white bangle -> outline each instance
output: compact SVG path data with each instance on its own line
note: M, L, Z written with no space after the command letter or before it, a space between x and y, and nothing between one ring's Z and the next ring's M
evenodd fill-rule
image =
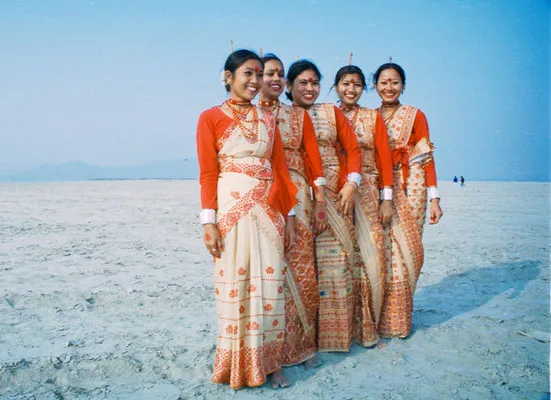
M212 209L202 209L200 213L200 221L202 225L209 224L215 224L216 222L216 210Z
M318 178L313 181L315 182L313 182L316 187L321 186L326 186L326 181L325 177L318 177Z
M355 183L357 187L359 187L361 182L361 176L360 174L356 172L351 172L353 173L349 173L347 177L347 182L351 182Z
M289 212L287 216L290 217L292 217L296 216L295 208L293 207Z
M439 199L440 197L439 191L437 187L436 186L432 186L427 188L427 192L429 200L431 200L437 198Z
M392 200L393 196L393 189L391 188L386 188L386 187L381 190L380 191L380 199L383 200Z

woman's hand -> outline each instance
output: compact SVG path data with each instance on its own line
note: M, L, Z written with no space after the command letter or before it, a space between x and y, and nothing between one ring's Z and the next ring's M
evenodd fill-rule
M325 201L316 201L314 205L313 211L312 226L313 234L316 236L324 232L327 228L327 218L326 205Z
M219 233L215 224L203 224L204 234L204 242L210 254L216 258L220 258L223 250L223 244Z
M293 243L295 242L296 236L296 217L294 216L288 216L286 220L285 227L285 233L284 242L285 250L288 250Z
M440 200L439 198L435 198L430 201L430 207L429 216L430 214L429 224L437 224L440 220L443 215L443 211L440 207Z
M382 224L389 224L394 214L394 210L392 206L392 200L383 200L381 203L379 211L379 218Z
M345 184L339 193L337 197L337 206L340 213L350 217L352 217L355 203L355 199L356 187L355 183L350 182Z

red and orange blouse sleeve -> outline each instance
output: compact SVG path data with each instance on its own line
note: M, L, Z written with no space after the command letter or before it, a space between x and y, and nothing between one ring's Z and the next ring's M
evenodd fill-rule
M408 145L413 146L425 137L426 137L430 143L429 129L428 122L424 113L420 110L418 110L414 121L412 133L410 137ZM437 186L437 179L435 165L434 160L429 161L431 162L426 163L424 167L426 175L426 180L425 182L427 187Z
M375 124L375 132L374 137L377 162L377 166L380 178L380 187L393 187L393 165L389 142L387 131L382 117L380 113L377 113Z
M273 181L268 197L268 202L272 207L286 217L296 203L297 188L290 178L287 166L283 143L280 136L279 130L276 124L273 147L271 158Z
M321 158L313 124L308 112L304 110L303 128L302 137L302 145L305 157L306 171L306 178L314 188L313 182L317 179L324 176Z
M218 159L217 140L229 125L231 123L231 119L227 117L218 108L213 108L203 112L200 116L197 124L196 137L198 160L200 170L199 181L201 188L201 203L203 209L217 209L217 188L219 171L218 166Z
M361 171L361 151L353 128L349 121L339 108L335 106L335 111L338 139L341 146L346 153L347 161L347 175L353 172L360 173Z

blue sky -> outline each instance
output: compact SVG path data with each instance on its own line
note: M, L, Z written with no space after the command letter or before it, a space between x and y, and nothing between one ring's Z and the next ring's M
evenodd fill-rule
M199 112L226 99L219 77L232 39L236 48L260 49L278 54L288 65L299 56L316 61L323 74L321 101L335 102L334 93L328 93L336 70L347 63L350 51L354 53L353 61L369 74L390 57L407 71L407 87L401 102L419 107L427 114L434 144L437 169L440 180L449 180L456 174L470 179L549 180L550 120L550 1L541 0L349 1L303 0L271 2L243 0L228 1L50 0L2 0L0 10L0 175L44 164L80 160L100 165L136 164L195 156L194 130ZM375 92L367 92L362 99L362 105L374 107L380 103Z

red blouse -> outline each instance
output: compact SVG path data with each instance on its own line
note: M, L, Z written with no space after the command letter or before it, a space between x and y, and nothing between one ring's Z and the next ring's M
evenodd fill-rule
M227 115L217 106L203 112L199 117L196 134L197 151L200 170L199 180L201 187L201 201L203 209L218 209L217 190L219 170L218 159L217 141L228 128L234 120ZM271 161L274 180L269 194L268 203L283 215L287 215L296 202L295 198L297 189L290 179L288 171L282 142L276 125Z

